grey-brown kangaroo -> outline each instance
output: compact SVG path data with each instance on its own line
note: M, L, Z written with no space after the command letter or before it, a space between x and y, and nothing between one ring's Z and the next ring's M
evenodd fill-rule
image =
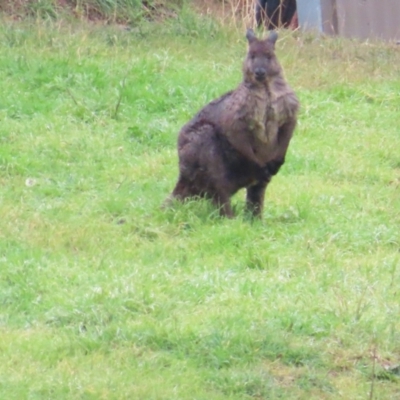
M178 141L179 167L179 179L170 197L181 200L197 196L210 198L220 209L220 214L231 218L233 214L229 198L241 188L247 188L247 207L253 215L260 216L263 208L265 190L273 175L277 173L284 162L286 153L296 124L299 102L294 92L284 80L281 67L274 52L277 36L276 32L271 32L267 39L259 40L250 28L246 35L248 42L248 52L243 65L243 80L236 89L211 102L198 112L180 131Z

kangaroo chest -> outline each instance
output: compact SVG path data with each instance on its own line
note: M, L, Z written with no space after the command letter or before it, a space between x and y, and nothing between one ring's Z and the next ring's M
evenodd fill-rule
M265 90L252 93L251 106L252 104L252 118L250 122L251 127L253 132L256 139L263 144L269 143L271 139L271 135L274 135L274 123L276 126L276 119L275 115L276 113L274 108L272 102L271 94Z

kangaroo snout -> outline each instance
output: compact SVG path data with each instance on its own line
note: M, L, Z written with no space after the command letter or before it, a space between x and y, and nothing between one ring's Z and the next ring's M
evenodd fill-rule
M254 72L255 72L255 76L258 81L262 81L264 80L266 76L266 72L267 72L265 68L256 68Z

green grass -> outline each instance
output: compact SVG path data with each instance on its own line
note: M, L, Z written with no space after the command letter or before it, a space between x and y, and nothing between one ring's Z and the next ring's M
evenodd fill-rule
M127 31L112 27L59 22L15 23L3 21L0 33L0 275L0 398L21 399L396 399L400 396L398 366L400 362L400 155L399 113L400 109L400 54L392 44L358 42L282 32L277 49L288 80L298 93L302 106L299 122L285 165L268 188L263 221L249 221L243 213L244 193L238 193L233 200L238 216L233 220L221 219L209 203L194 201L165 210L159 208L174 186L178 175L176 141L179 129L203 104L236 86L241 78L241 65L246 49L243 33L183 14L177 20L159 25L143 23L138 30Z

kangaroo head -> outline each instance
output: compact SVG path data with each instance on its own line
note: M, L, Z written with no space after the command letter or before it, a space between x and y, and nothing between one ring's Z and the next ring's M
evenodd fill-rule
M281 72L281 68L275 54L275 44L278 37L277 33L273 30L266 39L260 40L256 37L253 30L248 29L246 35L248 42L248 52L243 67L244 79L246 83L253 85L265 85L270 80Z

